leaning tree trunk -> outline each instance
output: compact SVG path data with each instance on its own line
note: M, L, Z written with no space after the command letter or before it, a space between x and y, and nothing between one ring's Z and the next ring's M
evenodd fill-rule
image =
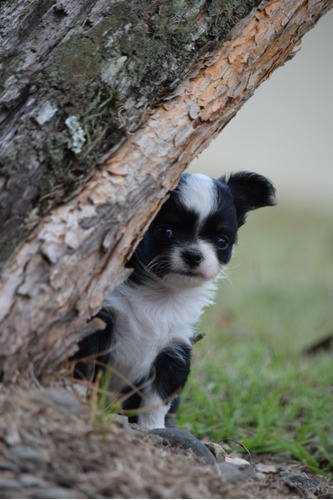
M87 322L100 308L105 292L119 284L129 273L124 264L152 218L185 167L224 127L263 80L293 55L301 38L332 5L332 0L251 0L199 1L156 0L152 2L92 0L84 2L68 2L60 0L1 1L1 94L0 262L2 273L0 281L0 373L4 381L15 380L16 375L31 371L40 377L53 370L74 351L78 340L102 323L98 320Z

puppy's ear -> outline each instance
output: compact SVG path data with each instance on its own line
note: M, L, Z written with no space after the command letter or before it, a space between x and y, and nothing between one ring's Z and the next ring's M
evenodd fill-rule
M240 226L245 223L246 215L248 211L262 207L275 205L275 189L269 180L258 174L247 172L240 172L235 174L231 174L229 178L223 177L219 178L219 181L228 185L233 195L237 214L238 226Z

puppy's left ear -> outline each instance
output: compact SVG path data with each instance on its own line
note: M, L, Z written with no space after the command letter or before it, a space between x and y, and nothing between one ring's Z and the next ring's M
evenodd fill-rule
M228 185L233 195L237 214L238 226L240 226L245 223L246 215L248 211L262 207L275 205L275 189L271 182L266 178L258 174L247 172L240 172L230 175L227 180L226 177L222 177L218 180Z

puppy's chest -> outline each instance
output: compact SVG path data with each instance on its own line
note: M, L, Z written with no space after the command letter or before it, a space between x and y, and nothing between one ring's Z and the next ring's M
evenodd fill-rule
M104 306L111 309L115 312L114 337L115 348L112 357L111 364L130 381L134 382L147 377L158 353L167 346L173 343L184 343L191 346L195 324L201 312L194 305L193 309L188 297L177 297L162 293L157 290L152 291L146 290L142 287L137 289L121 289L110 296ZM115 376L114 385L119 385L120 381Z

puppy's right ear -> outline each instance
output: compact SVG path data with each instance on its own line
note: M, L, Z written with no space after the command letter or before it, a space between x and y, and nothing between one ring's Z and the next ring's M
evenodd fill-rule
M240 226L245 223L247 212L262 207L275 205L275 189L271 182L265 177L255 173L245 172L238 172L237 174L231 174L228 179L224 176L218 179L219 181L228 185L231 191L233 196L237 214L238 226Z

